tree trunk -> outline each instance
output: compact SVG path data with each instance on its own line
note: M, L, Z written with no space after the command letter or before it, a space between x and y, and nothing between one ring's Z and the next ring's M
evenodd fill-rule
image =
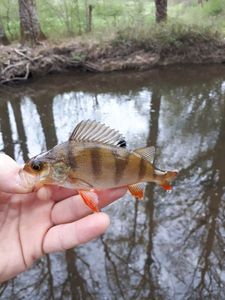
M91 32L92 30L92 13L93 7L92 5L88 5L87 21L87 32Z
M167 20L167 0L155 0L156 12L156 22L159 23Z
M203 5L203 0L198 0L198 5L199 3L202 7ZM208 0L205 0L206 3Z
M1 21L1 18L0 21L0 44L7 45L9 44L9 41L5 33L3 25Z
M18 0L19 2L19 10L20 22L21 42L23 43L27 43L31 45L37 44L40 40L42 40L46 38L42 31L41 30L37 14L37 12L35 0Z

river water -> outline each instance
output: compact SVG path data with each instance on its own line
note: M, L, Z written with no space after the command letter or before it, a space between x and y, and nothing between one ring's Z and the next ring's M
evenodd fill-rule
M0 87L0 149L14 158L21 164L31 157L66 140L76 124L83 119L96 119L120 131L126 138L128 147L132 149L149 145L156 145L156 166L162 169L178 169L180 173L170 193L153 184L147 185L144 202L137 202L128 194L103 210L109 214L111 221L110 229L100 238L83 246L61 253L52 254L41 259L28 271L11 280L0 288L1 299L167 299L225 299L225 66L173 67L142 72L102 74L69 74L53 75L18 86Z

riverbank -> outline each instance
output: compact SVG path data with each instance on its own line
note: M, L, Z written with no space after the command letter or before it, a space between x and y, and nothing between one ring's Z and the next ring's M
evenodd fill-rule
M175 64L200 64L225 63L225 40L214 36L207 36L197 33L187 36L183 35L172 39L167 39L161 35L161 41L142 37L141 39L123 35L120 33L117 37L104 43L96 42L88 42L71 40L57 45L47 42L41 44L34 48L23 47L17 44L6 46L0 46L0 83L4 84L12 82L25 81L31 78L44 76L47 74L65 72L69 70L75 70L91 72L109 72L123 70L145 70L160 66L165 66Z

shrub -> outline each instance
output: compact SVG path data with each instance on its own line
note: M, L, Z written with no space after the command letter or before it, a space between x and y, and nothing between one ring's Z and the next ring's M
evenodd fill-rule
M159 52L163 49L169 48L171 47L176 48L180 48L184 45L193 45L199 43L210 41L216 41L220 39L220 34L216 31L208 27L192 25L187 25L179 23L173 23L171 22L166 24L160 25L148 26L134 27L130 27L118 32L117 37L113 40L112 44L115 46L122 44L146 50L151 50L155 52Z

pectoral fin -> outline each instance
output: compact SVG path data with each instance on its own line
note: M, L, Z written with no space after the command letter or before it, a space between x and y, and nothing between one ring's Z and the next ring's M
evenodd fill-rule
M98 212L100 211L97 205L94 200L95 199L92 199L89 192L85 191L83 191L79 190L78 192L79 194L82 198L85 204L94 212Z
M129 184L128 189L132 195L136 198L138 198L138 200L143 200L144 194L144 184L139 183L137 184L130 185Z

